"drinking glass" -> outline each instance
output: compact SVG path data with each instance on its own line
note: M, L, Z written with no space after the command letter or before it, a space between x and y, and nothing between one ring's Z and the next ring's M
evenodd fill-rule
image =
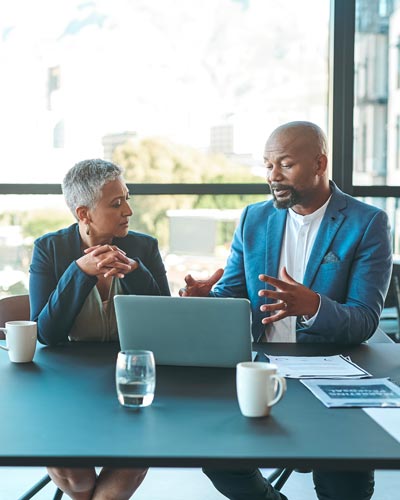
M116 367L116 387L118 399L121 405L126 407L137 408L148 406L152 403L154 397L155 383L155 362L153 352L144 350L127 350L118 352Z

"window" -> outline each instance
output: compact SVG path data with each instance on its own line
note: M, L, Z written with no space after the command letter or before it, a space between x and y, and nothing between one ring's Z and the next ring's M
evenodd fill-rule
M400 115L397 116L396 125L396 154L395 152L396 160L396 169L400 171Z
M2 138L0 192L0 218L2 225L0 240L0 272L6 271L4 294L26 289L31 248L35 237L74 222L60 195L60 184L65 173L74 163L85 158L102 157L116 161L123 166L134 197L132 228L158 236L173 290L182 285L184 275L191 271L202 275L224 264L233 232L242 208L248 203L266 198L265 174L262 159L265 139L276 126L286 121L301 119L314 121L327 131L328 117L328 56L330 0L239 0L115 1L44 0L40 2L4 0L0 5L0 63L4 77L0 80L0 134ZM189 234L195 223L200 234Z
M361 186L400 186L400 174L398 167L396 151L397 147L397 128L398 110L400 106L400 91L398 83L399 62L398 43L400 32L400 5L399 1L369 0L356 0L355 68L354 122L354 169L352 185Z
M160 250L167 270L168 280L173 294L177 296L179 288L183 286L186 274L191 273L199 278L205 278L220 267L224 267L229 252L231 239L240 216L242 207L250 203L264 200L266 196L219 195L215 197L207 195L183 196L131 196L131 204L134 212L129 227L134 230L157 235ZM0 201L0 296L28 292L29 268L34 239L46 233L75 223L61 195L44 196L34 195L2 195Z
M134 183L263 183L260 169L264 142L269 132L279 124L294 119L311 119L327 129L329 8L329 0L288 0L282 3L271 0L180 0L173 2L154 0L128 1L124 0L83 2L79 0L42 0L40 8L29 0L4 0L0 6L0 61L3 77L0 82L0 132L3 140L0 154L9 167L2 175L1 183L60 183L64 174L75 162L85 158L104 157L131 158L142 153L159 164L159 169L144 169ZM187 161L202 163L201 173L187 167ZM151 155L168 154L165 162ZM176 161L172 168L171 157ZM164 162L167 173L163 175Z

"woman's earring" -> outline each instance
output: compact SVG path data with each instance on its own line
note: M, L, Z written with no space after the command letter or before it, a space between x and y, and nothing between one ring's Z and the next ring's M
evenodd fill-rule
M86 224L86 235L90 235L90 225L88 224Z

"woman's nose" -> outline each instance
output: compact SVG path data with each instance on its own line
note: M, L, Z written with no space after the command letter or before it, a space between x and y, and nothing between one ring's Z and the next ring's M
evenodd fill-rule
M129 216L131 216L133 213L132 209L129 203L127 202L126 201L124 208L124 215Z

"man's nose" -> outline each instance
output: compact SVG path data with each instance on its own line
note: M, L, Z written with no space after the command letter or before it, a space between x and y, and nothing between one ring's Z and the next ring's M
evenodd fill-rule
M269 182L277 182L283 179L282 169L278 166L273 166L268 172L268 178Z

